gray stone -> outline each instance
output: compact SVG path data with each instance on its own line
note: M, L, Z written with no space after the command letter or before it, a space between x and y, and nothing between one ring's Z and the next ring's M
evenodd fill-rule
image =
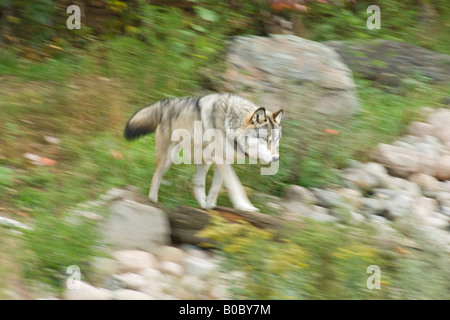
M423 191L428 192L436 192L440 190L440 185L439 181L435 178L429 175L421 173L416 173L412 175L411 175L408 180L417 184Z
M109 216L103 224L102 232L105 243L112 244L115 248L122 249L137 249L151 251L162 245L167 245L170 241L170 227L168 218L165 212L157 208L135 202L124 200L120 200L112 203L110 207L111 212Z
M334 190L313 188L312 190L314 193L318 201L317 202L319 206L330 208L342 206L344 206L346 203L345 199L335 191Z
M340 41L328 41L324 43L336 50L352 71L358 73L360 77L370 80L379 81L382 85L384 79L377 76L381 74L387 74L399 80L388 82L391 84L397 84L401 83L400 79L415 79L417 72L435 81L450 82L450 56L404 42L379 39L369 40L366 39L361 41L356 40ZM379 62L374 64L373 60Z
M438 207L438 206L437 202L433 199L425 197L419 197L414 199L412 204L411 205L411 212L413 217L417 222L419 224L427 224L428 219L433 217L433 212L437 211Z
M141 275L134 273L128 272L126 273L113 275L113 279L117 282L117 286L124 288L135 290L139 290L143 288L148 285L148 280L146 279Z
M371 198L364 198L363 201L363 205L362 212L366 214L367 215L384 215L386 211L386 201L381 199Z
M192 256L188 256L184 259L183 263L186 275L192 275L202 279L208 278L216 269L217 266L209 261L196 257Z
M148 295L138 291L127 289L119 289L114 291L113 290L114 299L117 300L154 300L154 298Z
M357 190L346 188L341 188L337 190L338 194L343 197L347 204L354 208L360 209L362 206L362 199L363 197L361 193Z
M447 216L448 217L450 217L450 207L446 206L441 206L440 209L440 213L441 213Z
M386 218L393 220L403 216L410 215L411 206L413 199L407 192L400 192L390 199L386 201Z
M347 187L351 188L355 186L360 189L365 191L370 190L376 187L378 187L379 183L378 179L372 175L361 169L352 168L348 168L343 170L342 178Z
M63 300L109 300L113 299L113 294L109 291L105 289L95 287L87 283L82 281L78 281L72 289L67 288L63 295Z
M411 173L419 172L420 166L419 160L420 158L420 152L406 148L384 144L380 143L376 148L373 155L374 160L385 166L391 174L400 177L408 177Z
M128 272L138 273L142 270L149 268L158 268L158 262L154 256L150 253L138 250L123 250L121 251L117 251L113 253L113 257L117 260L118 266L118 271L123 273Z
M227 91L234 92L253 99L258 104L270 106L283 106L288 117L300 120L304 119L305 110L303 108L329 115L345 117L359 110L359 106L352 74L336 53L325 45L298 37L285 35L272 35L268 37L246 36L235 37L230 44L227 59L227 68L224 75L223 85Z
M160 269L163 273L177 277L179 277L183 275L183 268L180 264L168 261L164 261L160 263Z
M283 198L287 201L299 201L309 205L313 205L317 203L317 199L316 198L312 192L306 188L296 185L290 185L289 187L284 190L284 196Z
M90 264L90 272L86 276L91 284L99 286L104 286L107 282L111 274L114 274L118 272L118 262L114 259L103 257L95 257Z
M156 257L157 257L159 261L167 261L176 263L181 264L186 255L186 252L185 252L179 248L171 246L161 246L161 247L157 249L154 253Z

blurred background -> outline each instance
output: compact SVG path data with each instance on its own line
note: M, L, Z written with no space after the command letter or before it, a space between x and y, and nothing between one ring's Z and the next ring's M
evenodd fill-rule
M287 108L280 151L280 170L276 176L260 176L258 167L235 166L252 202L265 214L296 223L296 227L267 232L249 224L235 224L216 218L202 234L216 242L213 257L220 274L234 274L240 284L229 284L219 296L203 288L194 296L170 291L179 285L166 278L172 298L330 299L450 299L449 244L450 188L447 164L450 135L445 129L450 97L449 1L405 0L359 1L331 0L169 0L165 1L135 0L0 0L0 218L0 299L28 299L65 296L68 265L78 265L82 270L91 270L93 260L106 254L98 247L100 223L95 218L76 223L66 217L77 205L94 201L113 187L135 186L138 194L146 195L155 165L154 135L130 143L121 138L125 123L136 110L162 98L226 91L245 95L270 109ZM183 205L199 208L189 189L195 168L184 166L171 167L160 190L160 201L167 210ZM423 158L419 144L428 144L443 170L436 174L399 166L408 159ZM379 148L380 142L420 153L394 161ZM369 289L367 266L378 265L382 272L381 289ZM369 29L370 4L380 7L381 28ZM66 11L71 4L80 7L80 28L68 29L74 11ZM411 123L434 126L432 133L417 132ZM222 206L232 206L224 191L217 202ZM108 210L100 205L95 208L101 216ZM375 167L363 167L369 161L383 164ZM205 288L213 280L197 279ZM443 114L429 118L438 109Z

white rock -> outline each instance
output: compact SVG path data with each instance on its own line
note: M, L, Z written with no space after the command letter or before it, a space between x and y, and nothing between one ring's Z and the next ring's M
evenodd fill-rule
M431 192L435 192L440 190L440 184L438 180L436 178L426 174L422 173L415 173L410 176L408 180L417 184L422 190Z
M118 274L114 275L113 277L117 282L120 287L135 290L139 290L148 285L148 280L146 279L141 275L128 272L130 273Z
M311 191L301 186L295 185L290 185L289 187L284 190L284 199L287 201L295 201L304 202L305 204L312 205L317 203L317 199Z
M180 264L168 261L164 261L160 263L160 270L164 273L174 276L179 277L183 274L183 268Z
M128 272L139 273L139 271L149 268L157 268L158 262L154 256L150 253L138 250L123 250L121 251L117 251L112 254L115 259L117 260L118 264L118 270L123 273Z
M192 275L202 279L204 279L210 276L215 270L217 266L211 262L197 257L192 256L188 256L183 261L185 272L188 275Z
M155 282L162 281L162 280L164 276L161 271L151 268L146 268L140 272L141 277L142 276L147 280L152 283Z
M127 289L119 289L114 291L113 290L114 299L117 300L154 300L154 298L148 295L138 291Z
M438 208L437 202L433 199L425 197L420 197L413 199L411 206L411 211L413 218L415 218L418 223L422 224L426 224L428 219L432 217L433 217L433 212L437 210Z
M409 133L415 136L419 136L432 135L436 132L436 127L428 123L420 122L413 122L409 125L408 129Z
M405 216L410 214L411 206L413 199L407 192L400 192L392 198L386 201L386 216L390 219L396 219L400 217Z
M85 282L77 281L74 285L72 289L67 288L62 297L66 300L109 300L113 299L113 294L108 290L100 288L95 287Z
M198 295L202 293L206 290L207 286L206 282L203 280L198 278L198 277L191 275L184 275L180 282L181 286L185 288L186 289L191 290L194 294Z
M151 252L162 245L170 244L170 225L166 213L160 209L147 205L128 200L118 200L112 202L110 206L110 214L104 223L102 223L102 236L105 242L119 249L137 249Z
M159 260L160 261L166 261L180 264L186 256L186 252L176 247L170 246L162 246L156 250L155 251L155 255Z

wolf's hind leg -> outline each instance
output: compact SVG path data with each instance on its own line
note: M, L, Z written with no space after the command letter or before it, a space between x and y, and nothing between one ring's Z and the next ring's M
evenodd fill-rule
M202 208L206 208L206 195L205 190L206 178L208 170L209 170L210 164L198 164L197 166L197 170L196 174L194 178L194 188L193 186L194 195L199 204Z
M171 154L173 147L172 145L167 148L163 148L165 147L158 143L158 136L157 137L157 141L156 145L157 157L156 169L152 179L149 194L149 199L154 202L158 202L158 192L162 177L163 177L170 167L172 163Z
M211 209L215 207L216 207L217 199L220 190L222 185L223 179L222 175L221 175L219 170L218 170L216 166L214 173L212 184L207 197L206 200L206 208Z

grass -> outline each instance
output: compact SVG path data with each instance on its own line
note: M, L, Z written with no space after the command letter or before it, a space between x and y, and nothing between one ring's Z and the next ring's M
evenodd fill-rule
M9 297L17 286L24 288L23 277L34 282L43 282L59 290L63 289L66 268L70 265L86 266L90 258L98 254L94 249L97 239L96 224L72 225L65 218L68 211L79 203L96 198L108 189L132 184L146 194L155 166L154 135L132 142L122 139L123 126L134 111L160 98L204 93L203 80L199 71L218 57L226 38L221 15L212 15L207 11L200 12L204 20L181 16L179 10L169 9L162 18L159 11L150 6L143 14L146 28L136 29L137 35L90 43L83 51L71 48L38 64L21 58L11 51L0 56L0 120L0 214L34 226L35 231L14 237L8 230L0 229L0 273L8 275L0 278L0 297ZM249 197L264 213L277 214L276 210L260 204L258 192L279 196L285 187L292 183L310 187L340 182L335 170L346 166L349 159L369 161L369 151L380 142L388 143L404 132L409 122L420 118L420 107L441 107L443 98L450 96L450 88L431 85L420 75L408 82L396 92L389 92L368 82L356 79L362 111L343 126L324 121L315 122L313 127L298 133L298 123L285 121L281 152L280 172L274 176L260 176L258 167L234 166L244 185L249 187ZM306 279L303 270L290 272L286 278L280 272L272 277L270 264L262 265L242 296L258 298L273 294L279 297L339 297L339 292L355 285L340 277L351 273L354 260L344 261L335 258L335 254L348 247L347 238L340 229L330 232L323 225L311 223L311 229L290 238L290 247L277 243L257 242L249 260L251 268L258 268L261 254L269 246L277 260L276 251L303 250L313 277ZM195 170L191 165L172 166L166 175L158 197L167 208L181 204L198 207L189 187ZM259 292L261 283L275 282L279 288L289 288L297 281L312 285L298 291L294 288L281 292ZM56 160L55 166L37 166L24 159L25 152ZM408 274L415 277L423 266L419 258L406 261ZM401 262L392 258L384 259L391 270L402 270ZM414 283L405 275L396 287L414 288ZM220 194L218 205L231 206L228 196ZM328 288L320 277L324 273L333 279ZM331 126L340 135L330 136L323 131ZM45 136L57 137L60 142L56 144L46 141ZM31 297L26 288L21 291L21 297ZM331 270L323 268L332 260ZM321 293L315 290L323 286L325 291ZM358 277L366 276L358 269ZM213 24L207 19L220 20ZM278 271L290 266L282 265ZM434 292L423 295L433 296Z

